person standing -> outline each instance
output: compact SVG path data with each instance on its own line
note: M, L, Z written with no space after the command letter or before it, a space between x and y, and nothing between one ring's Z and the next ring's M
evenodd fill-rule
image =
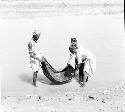
M38 48L38 40L41 34L42 33L36 30L34 30L32 34L33 34L32 38L31 39L28 43L28 48L29 52L30 64L29 62L30 66L31 70L32 68L33 74L33 84L36 88L37 84L36 85L37 76L38 72L41 65L42 56L41 55Z

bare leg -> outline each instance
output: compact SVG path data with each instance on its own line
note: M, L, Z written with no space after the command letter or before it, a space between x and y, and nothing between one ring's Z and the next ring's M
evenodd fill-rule
M84 63L81 63L80 67L79 68L79 82L81 86L84 86L85 84L85 76L84 67Z
M37 86L36 83L38 71L37 71L33 73L33 85L36 87Z

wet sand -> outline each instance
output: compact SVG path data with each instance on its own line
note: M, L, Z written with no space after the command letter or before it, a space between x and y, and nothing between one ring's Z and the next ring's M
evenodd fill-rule
M89 83L88 85L87 83L85 87L80 87L74 79L73 81L66 85L64 86L66 87L56 85L50 89L51 93L52 94L45 95L43 94L42 90L43 89L39 87L33 89L37 93L32 94L22 95L10 95L12 96L6 95L2 96L2 106L3 112L28 112L26 111L35 112L81 112L91 112L89 111L98 112L125 112L125 82L120 83L109 83L108 82L109 86L105 85L100 85L99 87L99 83L95 83L95 85L93 86ZM41 93L40 91L39 89L41 89ZM45 86L48 87L48 86L49 85ZM72 83L72 88L71 86Z

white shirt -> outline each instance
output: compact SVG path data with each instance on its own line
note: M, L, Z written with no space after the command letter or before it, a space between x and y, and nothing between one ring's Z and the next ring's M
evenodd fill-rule
M41 58L41 56L40 52L38 48L38 43L34 42L31 38L31 41L29 42L32 46L30 50L29 48L29 52L34 53L34 54L37 58ZM34 64L38 66L40 65L40 62L39 61L35 59L30 56L29 57L29 65L30 67Z
M71 53L70 55L72 58L70 62L70 63L74 68L75 66L75 58L77 55L78 63L78 64L82 63L82 57L83 55L87 56L88 59L90 59L90 64L88 60L85 64L85 66L84 70L90 75L94 74L92 73L90 73L90 65L91 67L93 72L95 72L96 66L96 59L94 55L88 50L84 48L80 45L78 45L77 54L73 54Z
M41 56L40 52L38 48L38 43L34 42L31 38L30 44L31 42L32 48L29 52L33 52L36 56L36 57L41 58Z

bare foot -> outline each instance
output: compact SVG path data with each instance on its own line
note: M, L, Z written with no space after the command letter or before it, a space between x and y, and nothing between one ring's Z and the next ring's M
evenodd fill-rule
M79 82L81 88L82 87L84 86L84 82Z
M34 87L38 87L39 86L35 83L37 82L33 82Z
M38 87L38 85L34 85L34 87Z

